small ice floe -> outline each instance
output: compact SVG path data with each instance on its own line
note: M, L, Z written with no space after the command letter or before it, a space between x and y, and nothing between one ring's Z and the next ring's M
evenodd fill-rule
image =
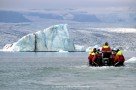
M86 52L91 52L89 51L93 50L93 48L100 49L101 51L101 47L98 45L97 45L90 47L86 48Z
M66 53L69 51L60 50L57 52Z
M76 45L75 43L75 50L78 51L85 51L84 46L80 45Z
M86 47L86 52L90 52L88 51L92 50L92 47L88 47L87 49Z

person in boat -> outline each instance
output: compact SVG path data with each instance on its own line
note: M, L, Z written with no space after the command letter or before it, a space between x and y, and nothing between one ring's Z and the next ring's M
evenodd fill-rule
M106 43L102 46L102 50L101 50L103 54L103 58L110 58L112 50L111 49L108 43L109 42L104 42Z
M125 59L121 50L117 49L116 53L117 51L114 61L114 66L124 66L124 63Z
M95 66L99 64L96 63L97 55L98 53L96 48L95 48L89 52L89 58L88 56L89 64L90 65L95 65Z
M117 51L115 48L112 50L111 59L110 57L111 61L111 65L114 65L115 55L116 57Z

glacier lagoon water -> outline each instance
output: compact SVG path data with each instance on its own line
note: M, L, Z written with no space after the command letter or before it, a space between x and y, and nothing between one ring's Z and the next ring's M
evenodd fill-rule
M72 52L68 53L48 52L0 52L0 89L3 90L116 90L114 89L121 90L135 90L136 88L136 57L136 52L131 53L133 52L124 53L126 60L131 60L129 59L133 57L133 62L127 62L124 67L105 67L107 66L101 67L89 67L87 63L87 59L88 53L84 52Z

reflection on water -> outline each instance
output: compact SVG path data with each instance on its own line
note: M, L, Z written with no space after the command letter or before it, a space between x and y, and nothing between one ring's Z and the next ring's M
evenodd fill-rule
M48 52L36 52L38 53L32 52L0 52L0 86L1 90L6 89L14 90L18 90L22 89L22 90L26 89L33 90L40 90L38 89L45 90L72 90L70 89L77 90L88 90L92 89L105 90L113 90L117 89L126 90L135 90L136 86L136 66L135 64L136 62L132 63L126 63L125 67L105 67L107 66L101 67L89 67L87 63L87 58L88 54L85 52L74 52L68 53ZM129 59L130 58L135 56L131 54L131 57L129 54L125 53L125 57Z

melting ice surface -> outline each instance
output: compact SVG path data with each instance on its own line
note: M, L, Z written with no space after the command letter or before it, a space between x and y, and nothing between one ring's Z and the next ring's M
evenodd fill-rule
M75 51L75 49L74 44L70 38L67 28L67 25L65 24L58 24L60 25L55 25L48 28L43 31L39 31L35 33L29 34L23 37L16 42L12 44L9 45L9 44L4 47L4 51L61 51L59 50L68 51Z
M126 62L124 67L105 67L107 66L101 67L89 67L87 63L88 62L87 58L88 54L87 52L68 52L66 53L52 52L5 52L0 52L0 89L3 90L27 90L25 89L32 90L110 90L135 90L136 86L136 56L135 52L131 52L130 56L128 53L130 52L124 52L125 58L126 58Z

